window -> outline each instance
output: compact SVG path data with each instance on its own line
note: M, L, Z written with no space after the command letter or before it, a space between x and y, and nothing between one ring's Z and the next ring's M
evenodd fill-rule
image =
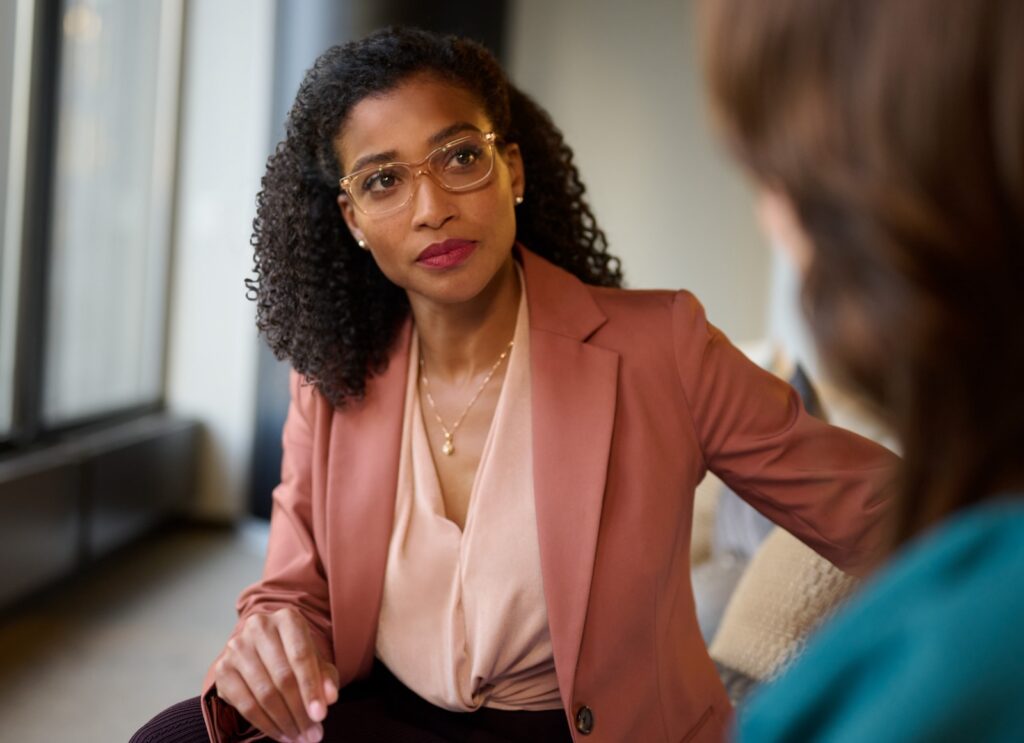
M65 0L62 7L60 67L57 94L56 161L52 191L42 416L48 428L123 409L158 402L162 391L164 338L181 23L181 0L142 2L135 0Z
M31 57L33 1L29 0L0 3L0 439L10 432L12 423L15 347L17 329L22 223L24 209L25 161Z

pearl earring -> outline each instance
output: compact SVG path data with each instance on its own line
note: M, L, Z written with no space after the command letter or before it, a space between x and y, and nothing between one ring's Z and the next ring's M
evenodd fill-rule
M524 200L524 196L519 195L515 197L515 203L517 206L522 204Z
M358 241L357 239L357 244L360 248L364 249L366 248L366 244L365 240L361 239L359 239Z

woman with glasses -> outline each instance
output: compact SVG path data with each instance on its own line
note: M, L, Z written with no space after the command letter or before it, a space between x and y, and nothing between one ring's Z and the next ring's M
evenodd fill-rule
M239 623L208 676L203 697L172 708L136 738L160 741L160 725L196 726L200 708L215 740L241 740L265 734L279 740L524 741L718 740L729 717L729 702L700 638L688 579L693 489L710 468L764 512L848 570L865 570L880 539L876 528L893 460L883 448L809 418L791 389L751 364L705 319L699 303L687 292L628 292L587 203L570 150L545 112L509 82L493 57L475 42L408 30L389 30L326 52L308 72L289 115L286 137L269 161L255 223L255 278L248 284L258 306L258 325L275 352L295 367L264 577L241 595Z
M741 741L923 742L1024 741L1024 391L1024 4L1017 0L941 4L926 0L717 0L705 3L708 84L727 139L759 185L770 231L804 255L804 298L815 335L826 359L884 412L900 439L904 460L892 521L889 563L818 637L791 669L750 703L737 728Z

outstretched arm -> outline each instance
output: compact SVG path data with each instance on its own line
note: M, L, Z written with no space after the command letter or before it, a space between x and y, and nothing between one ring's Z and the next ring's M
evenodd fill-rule
M708 323L699 302L687 292L678 293L673 308L677 366L708 468L765 516L786 529L843 570L862 575L880 558L885 536L886 520L899 459L885 448L854 433L825 424L807 413L793 388L748 360L718 329Z

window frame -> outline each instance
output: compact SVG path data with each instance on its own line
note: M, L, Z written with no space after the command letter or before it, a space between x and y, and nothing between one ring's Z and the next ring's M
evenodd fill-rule
M0 458L62 440L72 434L122 422L165 409L173 229L176 210L177 163L184 42L185 0L161 0L158 59L155 137L159 144L151 178L151 206L159 203L164 218L150 228L150 239L160 239L166 279L160 306L159 373L158 394L151 399L48 425L44 417L44 407L49 289L56 166L61 65L65 0L16 0L31 7L29 43L26 101L22 101L25 126L23 194L19 216L20 236L8 252L18 254L16 276L3 280L6 297L8 284L15 286L16 299L0 298L6 311L8 303L16 307L13 340L13 394L10 429L0 432Z
M10 418L6 425L0 424L0 442L12 437L17 423L15 404L17 397L16 366L22 255L23 244L27 169L27 143L29 131L29 109L36 0L16 0L14 7L13 38L9 105L10 109L8 139L3 145L8 148L4 203L0 205L4 212L4 228L0 240L0 378L9 377L11 381L10 388L0 389L0 395L8 397L4 404L9 406Z

